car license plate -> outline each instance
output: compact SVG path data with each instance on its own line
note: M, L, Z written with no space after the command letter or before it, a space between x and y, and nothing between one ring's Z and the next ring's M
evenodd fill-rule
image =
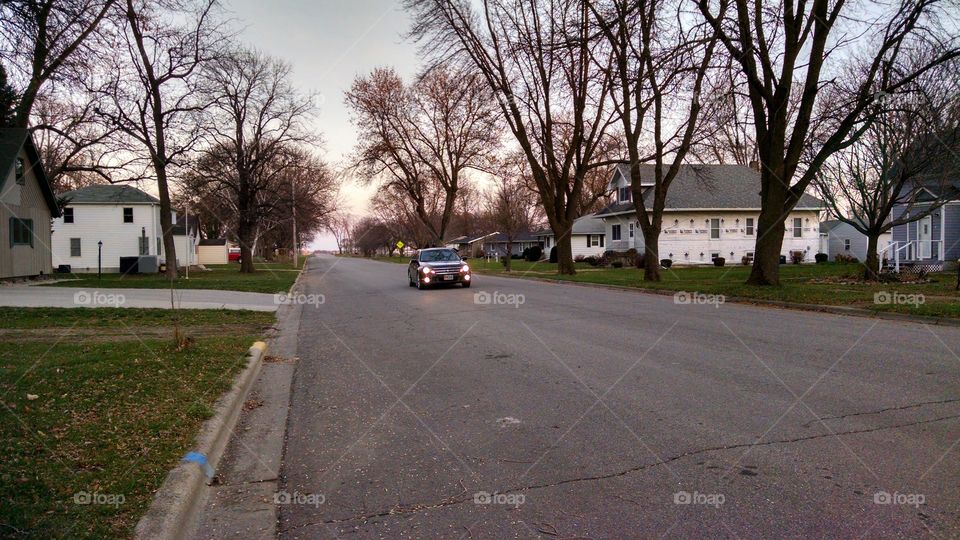
M444 281L452 281L454 278L454 276L452 275L444 275L443 278Z

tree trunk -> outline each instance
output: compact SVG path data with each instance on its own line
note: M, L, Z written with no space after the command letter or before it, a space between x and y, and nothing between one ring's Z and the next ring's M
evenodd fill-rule
M241 250L241 258L240 273L254 273L254 266L253 262L254 248L253 228L249 220L245 217L246 213L241 212L238 224L238 238Z
M784 224L788 214L783 212L786 199L786 188L772 173L765 171L761 174L772 177L761 180L765 185L761 192L762 208L758 219L757 236L753 266L746 284L762 286L779 286L779 263L785 230Z
M642 231L644 242L644 280L657 282L661 281L660 270L660 258L658 245L659 241L660 231L659 227L650 227L649 230Z
M880 263L878 253L879 234L868 234L868 243L865 264L864 281L879 281L879 267Z
M563 228L563 233L559 234L555 231L558 267L558 273L565 275L574 275L576 274L572 252L572 241L570 231L573 223Z
M166 275L169 279L173 280L177 279L178 274L175 243L173 238L171 206L165 168L165 164L156 164L158 190L160 201L160 220L166 263Z
M511 272L512 256L512 241L508 239L506 246L506 253L505 272Z

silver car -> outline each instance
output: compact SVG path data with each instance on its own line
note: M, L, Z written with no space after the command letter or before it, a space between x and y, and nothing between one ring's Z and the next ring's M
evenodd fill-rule
M460 284L465 288L470 287L472 276L469 266L459 255L455 250L448 248L432 248L418 250L408 265L408 282L409 286L421 289L440 284Z

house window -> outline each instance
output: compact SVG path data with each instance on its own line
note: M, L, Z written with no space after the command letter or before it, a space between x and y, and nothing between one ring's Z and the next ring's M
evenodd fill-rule
M12 217L9 222L10 232L10 246L25 245L33 246L33 219L23 219Z
M156 239L156 254L159 256L162 252L162 240L159 236Z
M844 250L846 251L850 251L851 247L851 240L849 239L844 239Z
M793 237L798 238L802 237L802 218L793 218Z
M74 209L69 207L63 209L63 219L64 223L74 223Z
M22 158L18 158L16 161L15 170L15 179L17 184L22 186L25 185L25 166L24 162Z
M546 237L545 238L545 248L549 248L550 246L550 237L548 236Z
M720 239L720 218L712 218L710 221L710 239Z
M618 199L619 202L628 202L632 200L632 189L628 186L619 188Z
M632 238L633 238L635 234L635 230L634 223L631 222L629 225L629 237Z
M133 216L133 207L124 207L123 210L123 223L134 223Z
M753 236L754 234L754 218L747 218L746 221L746 235L749 236Z
M70 257L81 257L81 238L70 238Z
M711 252L711 261L720 257L720 253L718 252Z
M611 226L611 239L614 240L621 240L621 225L617 224Z

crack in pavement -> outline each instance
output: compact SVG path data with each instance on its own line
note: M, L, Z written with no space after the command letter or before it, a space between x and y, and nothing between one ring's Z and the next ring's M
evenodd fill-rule
M928 405L946 404L960 402L960 398L950 398L948 399L920 402L907 405L887 407L870 411L859 412L839 415L835 416L824 416L816 420L801 424L804 427L810 427L812 424L827 420L842 419L859 416L868 415L880 414L884 412L893 411L905 410L922 407Z
M801 437L762 442L746 443L709 447L689 451L654 462L633 467L617 472L599 475L564 479L555 482L518 487L494 492L498 494L508 494L555 487L567 484L603 480L619 477L663 465L685 458L705 453L739 449L756 446L767 446L796 443L837 436L862 434L932 423L960 418L960 414L893 425L831 433L826 433ZM435 503L424 503L408 505L396 505L387 510L383 511L342 518L335 518L307 523L284 529L278 529L278 535L314 525L326 525L357 521L364 521L375 518L403 514L411 514L426 510L441 508L456 505L472 500L473 496L466 496L462 493L442 499Z

